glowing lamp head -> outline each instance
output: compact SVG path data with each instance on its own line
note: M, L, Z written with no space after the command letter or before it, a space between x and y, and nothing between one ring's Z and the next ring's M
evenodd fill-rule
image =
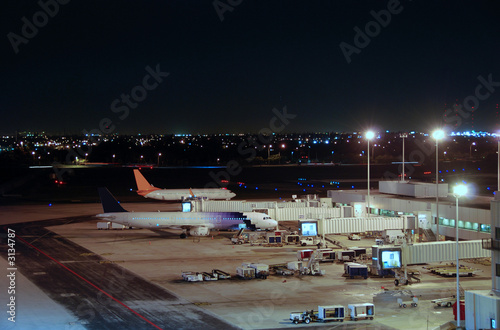
M456 197L460 197L466 195L467 193L467 186L463 185L458 185L454 187L453 192Z
M372 131L367 131L365 134L365 138L368 140L372 140L375 136L375 133Z
M440 140L444 138L444 134L445 135L443 130L437 130L435 131L434 131L432 135L435 140Z

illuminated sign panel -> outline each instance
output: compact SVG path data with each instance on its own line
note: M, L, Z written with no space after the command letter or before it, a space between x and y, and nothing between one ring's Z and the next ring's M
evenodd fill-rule
M191 212L191 208L192 206L190 202L183 202L182 205L182 212Z
M300 222L300 227L299 225L300 232L302 236L317 236L318 234L317 226L317 222Z
M382 269L386 269L401 268L401 251L397 250L385 250L381 251L381 263Z

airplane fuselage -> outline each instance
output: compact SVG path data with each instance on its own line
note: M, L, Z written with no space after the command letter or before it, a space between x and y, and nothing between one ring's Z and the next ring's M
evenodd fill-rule
M182 229L194 227L205 227L209 229L220 229L224 230L231 229L237 229L251 225L259 229L272 229L276 227L277 222L263 214L255 212L244 213L238 212L111 212L97 215L98 219L99 218L133 227L153 229L172 228L178 228Z
M192 197L198 197L215 200L228 200L234 197L235 195L234 193L228 190L224 189L211 188L205 189L198 189L161 189L153 191L143 195L146 198L150 198L159 200L174 201L183 200Z

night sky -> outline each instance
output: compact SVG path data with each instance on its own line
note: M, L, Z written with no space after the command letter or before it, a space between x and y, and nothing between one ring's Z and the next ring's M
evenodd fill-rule
M481 99L472 116L463 119L457 129L493 130L498 128L497 105L500 101L500 5L498 1L371 1L254 1L248 0L190 1L100 1L52 0L32 1L6 0L0 22L2 35L1 50L3 55L0 103L1 110L0 133L13 134L16 130L45 131L52 134L75 133L108 128L108 132L124 134L149 133L251 133L272 126L273 108L297 115L285 125L274 121L280 132L360 131L370 127L390 131L411 130L428 131L443 123L443 113L454 103L474 99L480 76L493 81L493 86L480 88ZM364 31L368 22L372 36L349 55L350 64L339 45L343 42L355 48L355 26ZM385 28L376 22L371 12L381 13L381 19L389 19L382 13L392 13ZM41 3L47 3L51 15L44 14ZM37 34L27 26L38 21ZM135 94L126 101L121 96ZM150 72L159 71L154 79Z

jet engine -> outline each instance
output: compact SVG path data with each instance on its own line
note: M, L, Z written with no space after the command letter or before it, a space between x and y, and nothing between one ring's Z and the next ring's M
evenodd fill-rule
M189 230L189 234L192 236L208 236L210 233L210 229L207 227L203 226L199 226L197 227L193 227Z

